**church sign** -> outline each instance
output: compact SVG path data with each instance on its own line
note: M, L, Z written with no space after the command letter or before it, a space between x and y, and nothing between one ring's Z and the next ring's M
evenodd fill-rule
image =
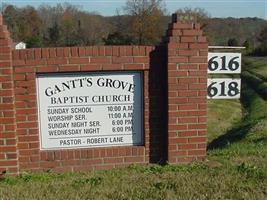
M142 73L136 72L117 72L107 73L103 73L47 74L39 74L37 78L38 111L39 121L40 148L44 150L52 149L81 148L116 146L139 145L143 145L143 120Z

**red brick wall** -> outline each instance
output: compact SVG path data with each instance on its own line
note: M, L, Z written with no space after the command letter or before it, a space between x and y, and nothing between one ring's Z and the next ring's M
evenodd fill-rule
M14 93L14 85L13 78L11 46L12 42L9 36L9 33L6 26L2 25L2 18L0 14L0 175L7 172L16 174L18 170L17 165L18 165L17 158L16 134L15 129L15 116Z
M177 22L177 18L174 14L172 23L167 31L169 35L168 52L168 119L168 159L169 163L178 163L187 162L202 159L206 156L207 130L207 67L208 45L199 24Z
M206 141L206 112L207 44L198 25L177 23L174 20L168 31L167 41L160 46L153 47L149 46L106 46L51 48L16 50L10 50L10 38L5 26L0 24L0 120L0 172L6 171L10 174L29 170L34 171L52 170L57 171L74 171L94 169L109 169L115 167L126 166L133 163L163 163L167 162L174 163L187 162L198 159L202 159L205 155ZM144 75L144 146L117 147L39 151L39 144L36 87L36 73L107 71L111 70L121 71L132 70L142 71Z
M147 163L149 160L149 96L148 86L149 72L149 55L154 47L138 46L96 46L92 47L83 47L61 48L17 50L12 51L13 59L15 94L16 118L18 143L19 165L20 170L42 170L51 169L62 171L67 171L87 169L107 169L132 163ZM37 112L36 86L35 80L37 73L62 72L77 72L100 71L106 71L109 70L139 70L144 72L144 103L145 146L121 147L96 148L72 150L40 151L39 148L38 123Z

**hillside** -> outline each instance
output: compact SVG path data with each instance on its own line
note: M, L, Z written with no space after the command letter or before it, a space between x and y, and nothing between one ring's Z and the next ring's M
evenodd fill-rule
M228 39L233 38L238 40L240 47L247 39L254 47L258 45L257 38L261 31L267 24L267 20L262 19L258 18L234 18L230 17L228 18L210 18L203 22L205 25L204 29L208 37L210 45L227 45ZM122 30L124 26L126 26L129 20L129 16L114 16L112 17L104 17L108 22L114 26L118 23L120 23ZM168 24L171 20L171 16L164 16L161 21L162 30L167 30ZM165 32L162 32L163 36ZM119 18L119 22L118 21Z
M233 38L237 39L239 43L239 46L243 44L245 40L249 40L249 41L252 45L252 47L258 45L258 43L257 38L261 31L266 25L267 27L267 20L265 20L257 18L212 18L207 21L207 25L205 28L206 33L208 34L210 45L223 45L227 44L228 39Z
M245 41L248 40L252 46L252 47L256 47L258 44L257 38L261 31L267 24L267 20L262 19L258 18L234 18L228 17L230 18L210 18L202 22L204 25L204 29L208 37L210 45L227 45L228 39L233 38L238 40L240 46L242 46ZM164 30L166 30L169 22L171 21L171 16L164 16L159 24L160 30L163 30L161 35L165 34ZM114 16L110 17L104 17L110 25L111 23L114 28L118 22L118 16ZM127 24L127 21L129 21L129 16L120 16L119 24L120 22L122 27Z

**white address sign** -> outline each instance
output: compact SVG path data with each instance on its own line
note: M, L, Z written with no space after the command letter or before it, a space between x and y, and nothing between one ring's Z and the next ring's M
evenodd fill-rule
M238 99L240 98L241 84L241 80L240 78L236 79L224 78L215 78L211 79L208 79L208 84L207 82L208 87L207 91L208 95L207 98L210 99Z
M141 145L143 142L143 120L142 73L136 72L110 72L108 73L86 73L64 74L55 74L51 75L47 74L39 75L37 77L38 110L39 124L40 150L54 149L82 148L99 147L135 145Z
M241 53L210 53L209 51L208 56L208 73L211 74L237 74L241 73Z

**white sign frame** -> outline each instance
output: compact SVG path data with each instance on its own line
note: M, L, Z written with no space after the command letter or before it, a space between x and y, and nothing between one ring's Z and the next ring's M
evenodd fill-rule
M37 74L36 82L39 129L39 136L40 150L54 150L75 149L86 148L105 147L128 146L140 146L144 145L144 92L143 71L113 71L111 72L85 72L69 73ZM56 104L56 100L52 100L51 96L43 99L47 94L52 95L52 90L46 90L46 95L44 95L44 88L48 88L63 80L71 79L71 81L78 77L78 81L85 77L90 78L91 85L89 89L89 81L83 83L87 88L87 93L90 94L86 101L91 102L92 104L93 99L96 95L92 97L91 96L90 90L96 89L96 93L102 90L102 94L107 94L115 96L118 95L122 95L119 97L115 97L116 101L125 99L125 101L131 99L131 103L126 104L130 106L125 108L130 110L125 111L127 115L124 122L123 119L117 120L110 117L115 117L116 113L122 113L122 104L116 107L121 110L114 113L112 111L108 111L109 107L105 104L97 105L97 102L94 106L90 104L92 110L87 109L86 113L81 114L81 118L86 125L95 124L98 129L99 136L83 136L85 139L74 137L65 137L67 141L69 138L73 141L68 141L62 142L63 146L57 145L52 140L60 140L60 138L47 138L49 134L43 127L52 127L53 123L60 128L60 122L56 124L54 121L50 121L51 125L46 124L50 119L60 119L61 115L59 114L54 118L53 117L47 105L51 105L52 102ZM104 79L108 77L113 77L114 79L120 77L117 82L122 81L129 88L124 87L124 89L120 88L107 88L96 86L97 77L101 77ZM127 137L122 136L118 136L122 134L115 134L111 136L111 133L103 134L102 135L101 128L107 132L106 123L111 122L110 127L114 128L113 130L127 132ZM106 110L106 114L108 113L109 118L105 115L99 115L95 118L87 123L85 123L89 115L94 115L89 112L97 112L95 107L101 110ZM65 91L66 95L76 95L85 88L73 88L73 90ZM71 118L71 114L69 113L65 115L65 119L69 119L70 125L64 130L73 125L71 124L76 122L76 114L75 119ZM58 108L69 106L70 105L59 105ZM99 138L99 140L91 140L92 137ZM115 105L110 107L110 110L114 110ZM99 96L93 100L103 99ZM50 104L46 102L51 97ZM125 126L126 121L131 125ZM58 94L53 94L54 96L60 94L57 90ZM74 138L82 140L76 140L75 144ZM82 85L82 82L75 82ZM126 91L124 97L123 94L124 90ZM66 113L71 111L69 110L66 109ZM123 125L118 125L122 121ZM111 143L114 138L115 142ZM72 127L72 131L76 129ZM132 124L132 129L129 128ZM125 142L125 137L128 142ZM75 92L75 90L81 90L79 91ZM129 84L126 84L127 80ZM119 92L118 89L122 89ZM85 105L81 105L82 108ZM123 131L122 131L121 127L123 127ZM67 144L70 142L71 145ZM46 137L44 132L46 132Z

